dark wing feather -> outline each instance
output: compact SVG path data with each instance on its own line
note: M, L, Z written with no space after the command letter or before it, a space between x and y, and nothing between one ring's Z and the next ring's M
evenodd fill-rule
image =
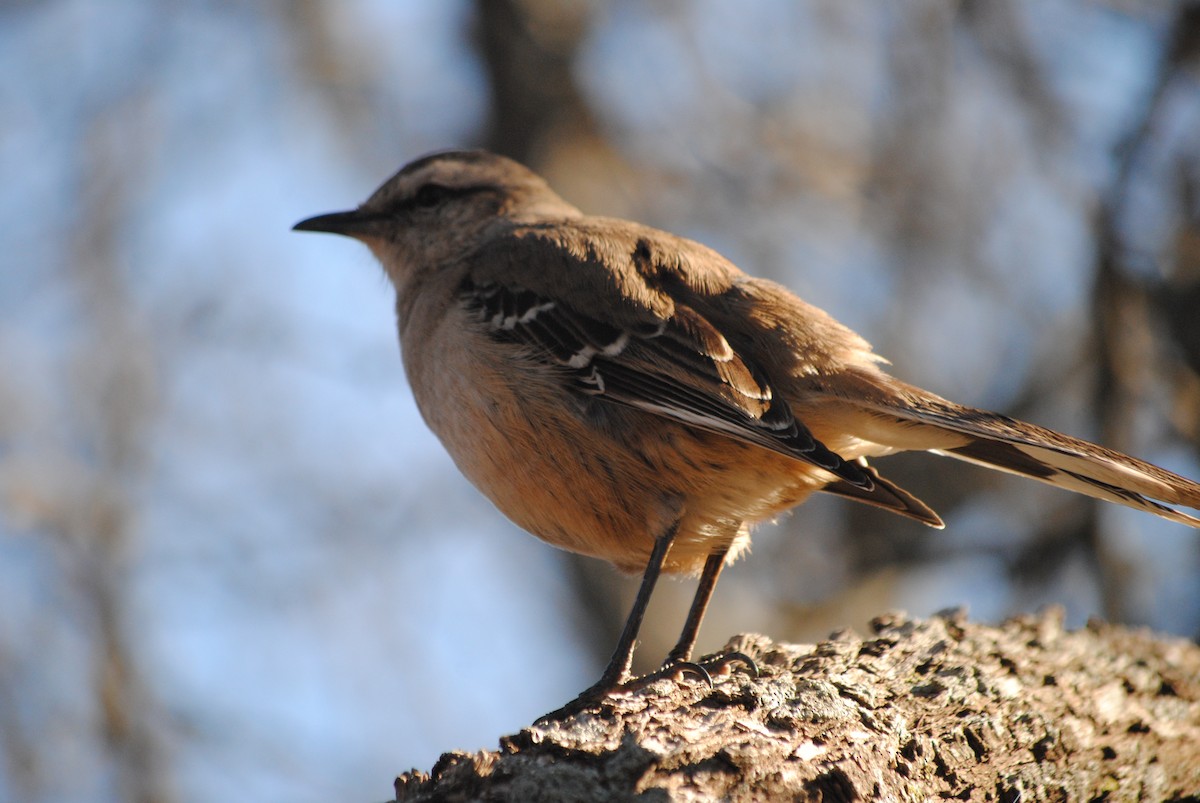
M839 480L822 488L822 492L840 496L887 510L918 521L932 527L940 529L944 527L944 523L935 511L911 494L880 475L874 468L867 465L865 458L859 458L858 462L871 477L876 487L869 492L860 487Z

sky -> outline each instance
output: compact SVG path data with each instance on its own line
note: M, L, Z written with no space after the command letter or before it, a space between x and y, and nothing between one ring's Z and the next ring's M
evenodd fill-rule
M158 788L160 800L383 800L396 772L430 767L444 749L484 749L590 685L599 670L567 559L507 523L462 477L422 422L402 378L389 285L367 250L349 241L290 232L297 219L355 205L404 162L436 148L478 142L489 110L486 73L470 42L471 3L428 0L270 3L50 0L0 9L0 490L0 800L127 800L131 788ZM1096 202L1113 178L1112 151L1147 92L1163 46L1165 15L1065 0L1011 6L1044 83L1026 86L1004 52L990 52L938 3L745 2L675 4L670 13L625 0L582 5L588 22L573 73L621 170L572 169L565 146L546 160L551 178L601 206L706 242L755 273L780 279L870 338L903 377L966 403L1032 410L1042 423L1091 437L1081 412L1089 360L1087 317ZM1010 552L1063 501L1051 491L1005 483L953 504L950 530L927 543L928 562L874 575L867 605L926 614L963 601L984 621L1044 603L1063 603L1077 625L1105 601L1087 556L1066 560L1043 585L1013 586ZM741 580L727 571L710 637L714 647L741 628L782 634L793 610L833 595L856 570L837 544L848 513L817 502L765 533ZM1116 508L1102 512L1105 554L1121 562L1135 620L1178 635L1200 631L1195 534ZM106 740L116 725L104 706L113 648L121 650L136 738L156 777L132 781ZM1197 457L1162 423L1171 389L1148 383L1135 430L1142 456L1199 477ZM1148 178L1131 237L1152 250L1176 210ZM1162 120L1168 146L1194 155L1200 102L1194 85ZM1022 113L1044 91L1054 114ZM1030 405L1028 387L1062 391Z

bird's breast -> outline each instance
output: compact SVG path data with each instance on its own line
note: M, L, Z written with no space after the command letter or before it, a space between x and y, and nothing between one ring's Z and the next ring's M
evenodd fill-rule
M471 316L456 311L445 317L427 343L410 345L402 338L406 369L419 410L464 475L516 524L555 546L603 558L629 568L643 565L656 531L667 528L677 513L678 501L662 483L636 482L629 451L605 434L594 431L582 399L566 387L559 368L533 359L516 345L491 339Z

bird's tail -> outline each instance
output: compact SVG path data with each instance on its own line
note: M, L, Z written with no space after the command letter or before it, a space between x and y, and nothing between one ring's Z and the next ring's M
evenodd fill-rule
M995 413L955 404L920 389L893 380L887 394L868 394L865 401L856 400L868 439L894 449L922 449L1033 479L1065 489L1148 512L1193 527L1200 527L1200 518L1173 508L1172 504L1200 510L1200 484L1159 467L1117 451Z

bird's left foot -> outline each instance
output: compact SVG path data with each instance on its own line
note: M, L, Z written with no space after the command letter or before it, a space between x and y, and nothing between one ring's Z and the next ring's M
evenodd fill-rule
M593 685L582 692L575 698L563 706L540 717L533 723L534 727L540 727L564 720L591 708L596 707L610 695L623 689L628 682L627 680L612 684L601 682Z

